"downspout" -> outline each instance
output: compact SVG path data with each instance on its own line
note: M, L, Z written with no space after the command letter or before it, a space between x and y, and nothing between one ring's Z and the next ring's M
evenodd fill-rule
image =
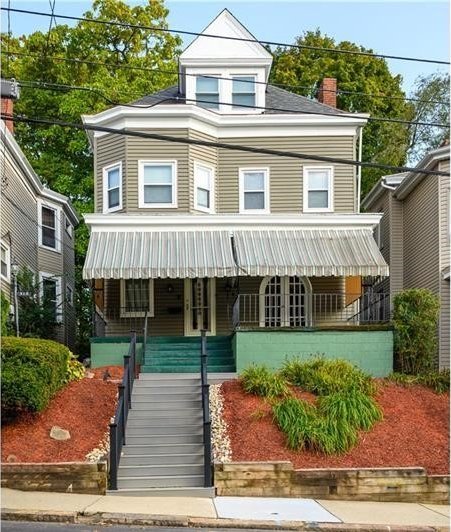
M388 185L382 179L381 184L382 188L386 189L390 191L395 191L397 187L392 186Z
M361 191L361 183L362 171L362 167L359 165L357 168L357 213L360 213ZM363 127L359 127L359 136L358 157L358 162L362 161Z

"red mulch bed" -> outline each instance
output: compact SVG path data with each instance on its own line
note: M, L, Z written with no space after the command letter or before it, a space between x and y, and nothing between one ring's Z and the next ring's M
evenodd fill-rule
M61 462L84 461L87 453L99 446L107 431L110 419L114 414L116 406L117 384L114 379L119 379L122 375L122 368L116 365L87 371L95 375L91 378L86 377L79 381L72 382L57 394L46 410L38 414L23 414L15 420L2 426L2 441L1 458L2 462ZM65 441L55 441L48 436L53 425L69 430L71 438ZM112 377L108 380L102 380L106 369Z
M296 452L287 449L284 442L284 436L272 420L271 409L264 399L244 393L238 381L232 381L223 383L222 390L224 401L224 416L228 425L232 448L233 461L269 461L290 460L296 468L403 467L409 466L424 467L431 474L449 474L449 393L439 395L429 389L418 386L406 388L389 382L381 382L376 399L384 412L384 420L380 422L369 432L361 432L358 445L345 455L327 456L308 451ZM311 394L302 393L302 399L311 400Z

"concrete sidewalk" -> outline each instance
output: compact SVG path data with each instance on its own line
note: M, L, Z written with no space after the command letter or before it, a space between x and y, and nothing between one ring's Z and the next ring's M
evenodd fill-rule
M92 524L129 524L202 527L316 530L327 530L416 531L449 530L449 506L403 503L387 503L313 500L309 499L219 497L215 499L172 497L125 497L36 492L25 492L8 489L1 489L2 520L53 521Z

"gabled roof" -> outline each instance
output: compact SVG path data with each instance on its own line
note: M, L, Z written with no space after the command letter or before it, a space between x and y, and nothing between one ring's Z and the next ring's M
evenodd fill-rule
M268 108L281 109L287 109L286 112L305 113L315 113L336 115L337 114L349 115L350 114L308 98L268 84L266 92L266 102L264 114L283 114L283 111L273 110ZM180 94L177 84L168 88L143 97L133 102L131 104L146 106L162 104L185 104L184 95ZM189 104L194 102L185 102Z

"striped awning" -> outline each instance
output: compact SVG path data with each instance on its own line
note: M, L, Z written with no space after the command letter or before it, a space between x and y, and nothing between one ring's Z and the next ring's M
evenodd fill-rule
M347 229L279 229L234 231L234 244L240 271L238 275L261 276L273 275L288 276L352 276L356 275L369 276L388 276L388 267L373 237L372 230L367 228Z
M229 231L213 231L154 231L150 232L140 231L127 232L115 231L92 231L90 238L83 273L85 279L103 278L110 279L170 278L225 277L234 277L238 271L233 256Z

